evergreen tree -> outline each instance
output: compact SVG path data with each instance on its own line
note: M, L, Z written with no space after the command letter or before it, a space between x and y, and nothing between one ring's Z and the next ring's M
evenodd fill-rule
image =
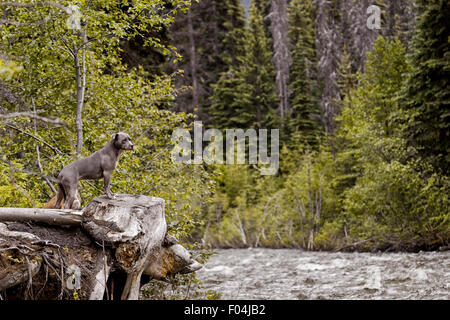
M270 19L267 18L270 14L271 9L271 5L270 0L250 0L251 4L251 6L253 5L255 6L257 11L259 12L263 19L264 31L266 35L270 42L272 41L271 33L270 28ZM269 45L272 47L272 44Z
M416 0L417 6L418 20L412 42L411 59L412 71L406 83L405 98L405 108L411 117L408 137L412 143L420 149L422 156L429 158L436 168L440 168L444 172L448 173L450 169L450 51L450 3L445 0Z
M338 69L337 70L339 78L337 82L341 96L341 105L345 105L345 98L349 96L352 89L356 88L357 80L357 74L353 73L352 69L352 61L351 56L348 50L346 45L344 45Z
M210 98L213 92L212 84L217 82L221 73L227 70L229 64L234 64L235 57L241 55L244 39L243 34L245 26L244 12L239 0L212 0L196 2L192 5L187 13L181 12L170 30L170 37L182 58L173 63L168 64L169 69L174 72L180 68L183 72L183 76L178 77L176 86L180 91L176 101L176 109L185 112L195 112L202 121L208 121L206 113L210 103Z
M228 71L222 74L218 82L214 87L213 102L210 109L210 113L218 127L223 128L235 127L248 128L255 128L274 127L278 124L276 112L278 101L275 89L275 77L272 63L270 46L264 30L263 17L253 2L250 8L250 19L248 28L245 35L246 40L243 47L244 54L237 58L237 65L231 65Z
M410 154L414 152L414 148L408 147L403 135L402 128L396 121L401 113L398 97L405 79L411 68L406 61L406 49L398 38L387 42L381 35L375 42L373 51L367 55L365 73L358 75L358 87L350 90L345 99L344 107L339 118L339 128L336 134L347 141L347 147L339 150L334 167L337 173L334 183L342 196L343 215L348 219L349 235L367 238L369 234L380 243L406 244L417 247L434 245L434 243L445 243L449 235L448 202L448 179L433 172L432 168L424 161L411 161ZM354 186L348 186L352 180L356 180Z
M292 64L290 72L290 86L291 92L290 103L292 110L292 114L288 121L288 127L291 132L299 132L301 141L314 146L317 142L317 137L321 134L322 130L320 122L320 87L318 83L316 66L317 62L315 47L314 16L314 12L311 0L292 0L288 10L290 28L289 35L292 49L291 53L292 59Z
M223 128L228 128L230 124L229 112L236 107L235 104L240 102L235 101L235 88L246 84L240 83L235 70L239 69L240 58L244 53L244 43L246 36L246 22L242 5L240 0L225 0L221 1L217 1L217 5L220 10L223 18L219 18L218 27L221 39L219 59L218 63L222 66L215 75L217 80L211 85L212 92L208 101L204 108L209 117L214 125ZM217 100L222 103L213 103ZM217 87L223 89L218 91Z
M242 5L240 0L218 0L217 5L221 14L218 24L219 28L219 35L222 40L220 49L221 51L220 56L223 67L221 71L226 71L227 66L237 64L236 57L241 56L243 52L245 30L246 22Z

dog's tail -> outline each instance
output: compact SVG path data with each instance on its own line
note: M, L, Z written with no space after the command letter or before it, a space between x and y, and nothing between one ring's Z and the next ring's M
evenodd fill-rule
M61 183L58 183L57 199L54 208L56 209L60 209L61 207L61 202L63 199L65 203L67 197L65 192L64 187Z

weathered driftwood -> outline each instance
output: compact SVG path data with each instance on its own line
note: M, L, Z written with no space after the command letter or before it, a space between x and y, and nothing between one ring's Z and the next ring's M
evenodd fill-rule
M161 249L167 230L164 212L164 200L152 197L127 195L117 195L115 200L111 200L104 197L97 197L86 206L83 213L83 226L96 240L116 245L115 257L117 265L128 274L122 298L135 300L139 298L140 280L143 272L151 259L156 259Z
M103 255L99 255L97 263L98 269L94 276L91 287L92 289L89 296L89 300L102 300L106 290L107 286L108 277L110 273L112 265L108 262L108 258Z
M189 252L168 235L164 212L164 200L152 197L128 195L116 195L116 199L112 200L102 197L95 198L82 211L47 209L34 209L0 208L0 234L0 296L5 289L10 297L20 298L20 293L25 290L27 298L77 298L94 300L108 298L138 299L142 273L157 279L163 279L178 273L187 273L197 271L202 265L191 259ZM45 289L51 281L59 283L57 287L54 282L49 290ZM125 275L125 283L120 284L120 274ZM75 283L81 279L81 284Z
M155 259L150 259L144 271L144 274L148 275L155 279L164 279L170 276L178 273L185 274L194 272L200 269L203 265L192 259L188 251L182 246L178 244L175 244L168 247L163 247Z
M14 221L18 222L23 221L29 221L40 222L52 225L80 225L82 220L82 211L71 210L67 209L51 209L29 208L8 208L0 207L0 221Z

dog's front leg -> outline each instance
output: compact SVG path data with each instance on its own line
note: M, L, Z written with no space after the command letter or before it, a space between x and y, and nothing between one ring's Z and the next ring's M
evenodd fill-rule
M115 199L115 195L111 192L110 187L110 180L112 173L112 171L105 171L103 172L104 180L104 191L106 195L109 199Z

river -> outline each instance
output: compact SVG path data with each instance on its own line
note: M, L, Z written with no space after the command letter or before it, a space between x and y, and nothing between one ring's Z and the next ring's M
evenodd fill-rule
M197 276L208 290L213 290L222 293L222 299L380 299L450 299L450 252L388 253L350 253L310 252L292 249L238 249L216 250L217 253L210 258L203 269L197 271Z

